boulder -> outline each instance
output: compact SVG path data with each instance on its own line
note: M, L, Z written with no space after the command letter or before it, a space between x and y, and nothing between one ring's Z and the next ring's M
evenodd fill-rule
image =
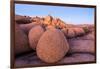
M29 47L28 38L24 32L20 29L19 25L15 23L15 48L14 46L15 50L15 54L18 54L16 55L20 54L31 51L32 49Z
M39 25L34 27L29 31L29 35L28 35L30 47L34 50L36 49L37 45L38 42L40 38L44 32L44 30L42 26Z
M51 29L53 30L47 30L41 37L37 45L36 50L38 57L43 61L47 63L53 63L57 62L63 58L68 51L69 50L69 46L67 41L64 35L60 30L56 29Z

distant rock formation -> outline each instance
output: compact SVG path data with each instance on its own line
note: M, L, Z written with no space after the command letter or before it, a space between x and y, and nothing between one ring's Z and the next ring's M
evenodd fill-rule
M15 21L19 24L24 24L32 22L31 21L31 17L27 16L15 15Z
M82 35L91 31L94 29L94 25L89 25L85 24L81 25L75 25L66 23L59 18L54 18L50 15L43 17L37 17L39 16L33 17L25 16L15 15L15 21L19 24L23 24L21 25L22 29L23 29L27 28L25 32L28 32L33 26L34 25L41 25L45 27L46 28L48 26L52 26L58 29L61 29L67 38L77 37L75 36L79 35Z

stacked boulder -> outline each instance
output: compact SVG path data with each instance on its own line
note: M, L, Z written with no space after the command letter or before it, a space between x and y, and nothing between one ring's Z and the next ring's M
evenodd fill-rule
M49 15L45 17L38 17L20 16L16 15L18 16L15 16L15 39L16 37L15 42L16 42L15 45L15 49L16 55L17 55L30 51L35 51L38 57L41 60L47 63L55 63L59 61L59 62L63 62L66 59L69 61L67 62L71 61L67 59L70 59L73 57L73 55L71 58L67 57L66 55L70 54L77 53L78 53L78 55L76 54L75 57L76 55L75 59L76 59L80 62L82 61L77 59L80 57L82 56L79 53L90 53L95 55L95 48L94 41L90 42L84 42L80 40L76 40L79 38L81 38L81 36L85 36L84 38L86 38L85 34L86 35L89 35L87 34L91 33L91 29L90 28L94 29L94 25L93 27L91 26L92 27L85 25L87 26L79 26L70 24L66 24L65 22L58 18L53 18L53 17ZM89 57L87 54L87 57L91 58L89 54ZM94 61L95 57L94 59L91 60ZM92 36L93 38L95 37L93 36ZM66 56L66 58L64 58L65 56ZM89 36L91 36L90 34Z

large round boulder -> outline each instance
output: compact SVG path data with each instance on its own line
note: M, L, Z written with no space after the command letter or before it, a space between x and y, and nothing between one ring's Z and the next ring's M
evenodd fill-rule
M53 30L47 30L41 37L37 45L36 51L39 58L43 61L49 63L54 63L62 59L68 51L69 50L69 46L67 41L64 35L60 30L56 29L51 29Z

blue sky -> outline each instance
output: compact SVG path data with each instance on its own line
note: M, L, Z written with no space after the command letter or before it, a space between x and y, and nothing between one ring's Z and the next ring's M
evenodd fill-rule
M15 14L23 15L34 16L47 16L49 14L53 16L54 17L60 18L61 19L67 23L80 24L93 24L94 22L94 8L84 8L80 7L82 8L78 7L71 7L57 6L51 6L47 5L49 6L45 5L36 5L22 4L15 4Z

